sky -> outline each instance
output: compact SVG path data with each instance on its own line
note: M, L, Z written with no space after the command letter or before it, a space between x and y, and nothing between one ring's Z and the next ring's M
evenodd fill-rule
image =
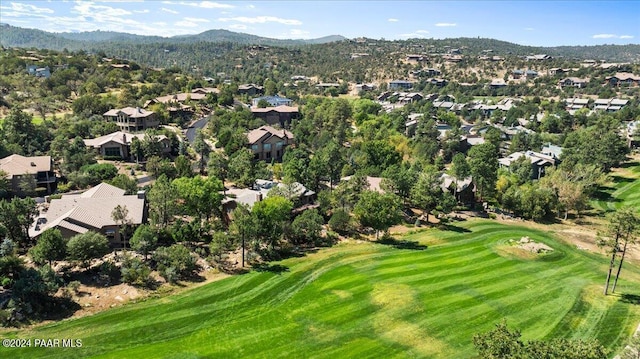
M103 0L85 1L55 0L23 1L0 0L0 22L27 28L35 28L51 32L114 31L148 35L169 36L195 34L212 29L223 29L279 39L307 39L339 34L348 38L365 37L376 39L399 40L411 38L434 38L475 37L492 38L525 45L542 46L615 44L640 43L640 1L418 1L237 1L155 0L151 1Z

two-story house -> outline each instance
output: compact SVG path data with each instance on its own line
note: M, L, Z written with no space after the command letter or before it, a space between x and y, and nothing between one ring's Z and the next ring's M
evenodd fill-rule
M263 160L270 161L272 160L281 161L286 147L293 143L294 135L290 131L282 129L277 129L273 127L265 125L251 131L247 135L249 146L253 152L255 160Z
M0 159L0 170L5 172L10 184L10 191L17 194L25 194L23 188L26 175L35 178L36 187L46 188L47 193L51 193L56 188L57 178L53 170L53 162L51 156L41 156L27 157L16 154Z
M112 109L103 114L104 120L116 122L121 131L133 132L138 131L143 131L149 128L157 128L159 125L159 121L155 113L138 107L126 107L121 109Z

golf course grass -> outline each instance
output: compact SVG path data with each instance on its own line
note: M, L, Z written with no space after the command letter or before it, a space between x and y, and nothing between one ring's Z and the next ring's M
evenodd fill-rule
M612 183L608 186L603 188L599 191L597 200L592 201L592 207L602 212L610 212L623 206L629 206L640 210L640 162L636 161L632 161L625 164L623 168L616 174L612 176Z
M601 293L608 259L560 242L552 233L485 220L456 222L446 230L431 229L408 235L386 243L348 242L304 256L271 264L267 271L254 271L207 284L172 296L131 304L79 319L67 320L33 329L8 332L3 337L30 339L69 338L82 340L82 348L50 348L0 349L0 357L13 358L279 358L344 358L348 357L395 358L416 357L439 358L468 358L476 355L471 341L474 334L492 329L497 322L507 319L509 327L521 329L524 340L559 338L594 338L613 351L619 350L634 331L640 319L640 269L626 264L616 294L605 297ZM508 250L509 240L518 240L524 236L551 246L555 251L542 255L523 255L518 251Z

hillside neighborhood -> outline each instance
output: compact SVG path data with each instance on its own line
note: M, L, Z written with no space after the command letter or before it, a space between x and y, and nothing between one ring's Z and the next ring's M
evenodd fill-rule
M155 55L170 58L175 50L166 42L147 58L129 42L122 42L130 57L106 50L76 51L1 46L0 55L0 319L2 338L51 337L83 338L78 352L59 350L53 357L121 355L111 337L122 336L128 346L122 357L167 355L175 344L181 354L206 357L314 357L327 348L322 356L529 358L629 358L639 353L636 330L640 321L640 62L527 52L517 46L480 39L412 39L397 41L361 37L332 43L289 46L230 43L204 63L187 54L184 61L159 66ZM33 358L48 355L42 349L13 347L0 356ZM221 341L186 354L187 340L202 343L201 336ZM495 338L515 356L493 354ZM269 335L269 345L251 337Z

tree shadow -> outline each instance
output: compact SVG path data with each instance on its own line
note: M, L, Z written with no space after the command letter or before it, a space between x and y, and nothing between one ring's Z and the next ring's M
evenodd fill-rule
M280 274L284 272L289 272L289 267L279 264L260 263L253 266L253 269L258 272L270 272L276 274Z
M55 321L64 319L72 316L74 313L82 308L78 303L69 298L59 297L52 297L48 300L47 307L47 311L41 314L39 317L40 320L50 320Z
M376 242L378 243L391 246L397 249L418 250L424 250L429 247L420 243L416 241L402 240L398 240L394 238L390 237L383 237Z
M452 231L458 233L469 233L472 231L468 229L461 227L446 223L442 223L435 226L439 229L445 231Z
M630 294L623 294L621 295L620 296L620 301L623 301L621 302L631 304L635 305L639 305L640 303L640 295Z
M627 168L634 167L640 165L640 162L634 161L628 161L630 162L626 162L619 165L620 168Z
M619 176L617 175L612 175L611 178L615 183L628 183L633 182L636 180L631 178Z

